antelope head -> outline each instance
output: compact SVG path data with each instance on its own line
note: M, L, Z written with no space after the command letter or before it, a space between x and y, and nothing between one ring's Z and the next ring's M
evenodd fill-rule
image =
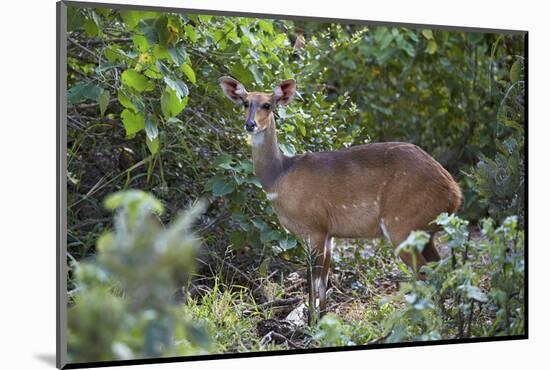
M276 106L289 104L296 92L296 82L293 80L286 80L280 83L271 93L257 92L247 92L243 84L237 80L227 76L219 78L219 82L226 96L232 101L237 104L242 104L244 108L244 114L245 118L244 129L252 135L262 132L274 124L273 110Z

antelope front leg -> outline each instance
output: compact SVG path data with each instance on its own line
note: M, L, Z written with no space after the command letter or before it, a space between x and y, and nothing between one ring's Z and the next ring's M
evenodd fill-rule
M327 295L326 293L328 281L328 273L330 262L330 240L326 234L316 234L309 237L309 261L311 268L311 280L309 286L309 294L310 316L315 316L315 318L310 317L310 324L314 323L317 315L315 313L318 307L322 316L326 308L326 301Z
M327 295L328 283L328 277L330 266L332 247L332 237L326 237L324 243L323 250L324 254L318 258L323 260L318 263L321 267L319 279L318 295L319 299L319 308L321 318L326 312Z

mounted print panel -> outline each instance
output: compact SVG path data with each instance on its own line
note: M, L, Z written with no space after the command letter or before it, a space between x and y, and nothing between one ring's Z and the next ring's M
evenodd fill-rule
M58 178L58 366L67 368L397 347L527 338L526 154L527 144L527 32L270 15L69 2L58 3Z

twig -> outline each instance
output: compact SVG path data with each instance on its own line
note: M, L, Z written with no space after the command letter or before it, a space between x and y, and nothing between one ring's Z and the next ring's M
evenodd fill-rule
M274 339L284 342L288 343L289 346L293 348L301 349L306 348L295 343L294 342L283 335L278 333L274 331L269 331L260 341L260 345L265 345L272 341Z
M263 303L257 306L261 309L266 309L276 307L278 307L293 306L301 301L301 297L292 297L294 298L278 299L268 302Z
M134 41L133 40L133 39L128 37L127 38L123 38L103 39L98 39L88 40L86 41L86 45L94 45L107 43L128 42Z
M386 335L383 336L372 340L367 343L367 345L374 344L376 344L387 339L390 336L391 332L390 330Z
M73 105L74 108L78 110L83 110L88 109L95 108L99 106L99 104L98 102L95 102L91 103L82 103L77 105ZM113 99L111 99L108 104L114 103L118 101L117 97Z
M76 46L82 50L93 56L94 58L99 59L98 55L89 49L79 43L75 40L69 37L68 36L68 41L72 44Z

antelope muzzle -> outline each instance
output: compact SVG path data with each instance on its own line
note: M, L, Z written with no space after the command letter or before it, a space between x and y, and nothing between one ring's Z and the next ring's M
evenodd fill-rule
M257 102L253 101L252 100L250 107L249 113L245 123L244 127L247 132L252 133L256 130L257 126L255 119L256 112L257 108Z

